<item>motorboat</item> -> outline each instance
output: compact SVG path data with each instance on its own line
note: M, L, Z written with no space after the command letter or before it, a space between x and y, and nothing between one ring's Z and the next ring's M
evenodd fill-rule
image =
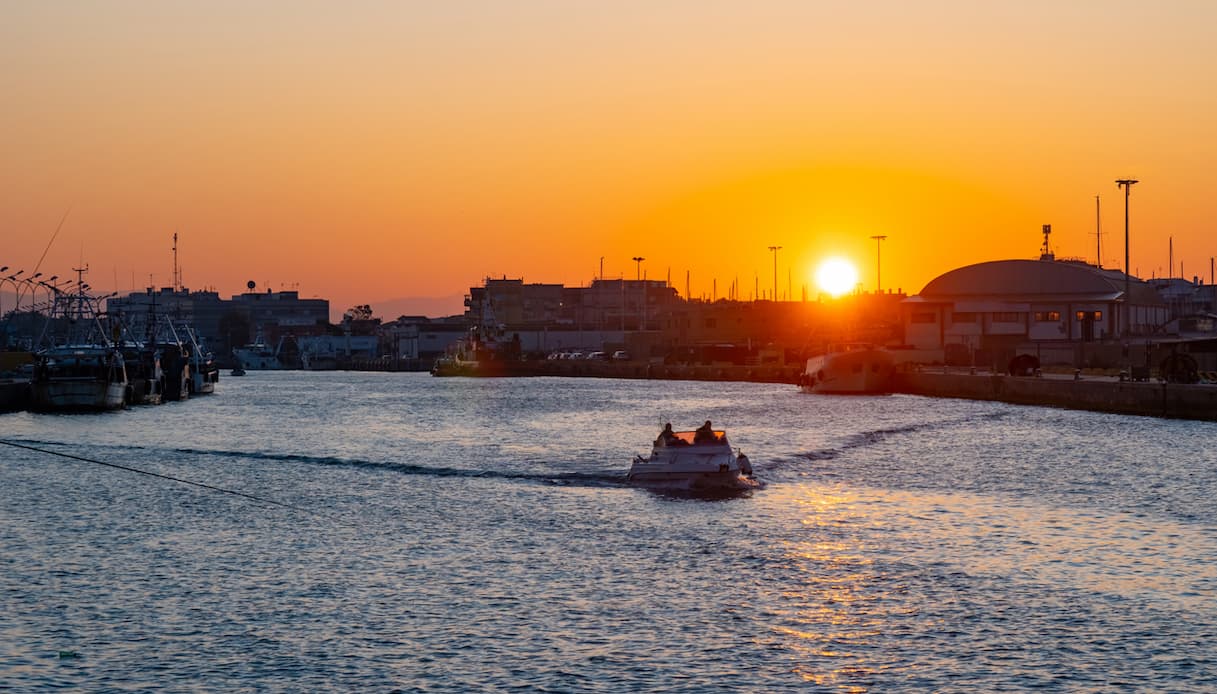
M810 357L798 381L801 391L811 393L852 394L874 394L890 392L894 361L890 352L870 344L862 343L850 343L831 347L826 352Z
M632 483L651 488L682 492L730 492L747 490L757 486L748 457L730 445L724 431L711 429L708 421L705 426L693 431L672 431L669 424L654 442L651 454L647 456L636 456L628 472L628 480Z

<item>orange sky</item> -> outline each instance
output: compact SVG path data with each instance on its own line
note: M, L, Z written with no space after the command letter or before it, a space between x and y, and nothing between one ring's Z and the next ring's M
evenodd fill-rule
M575 285L591 281L603 256L605 275L634 277L638 255L649 278L670 278L683 295L688 271L695 296L739 281L746 295L773 287L772 245L777 245L780 292L810 284L815 265L829 254L852 258L867 289L875 286L875 234L883 234L883 285L914 292L939 273L966 263L1038 255L1040 225L1050 222L1057 255L1095 259L1095 195L1103 196L1104 264L1123 263L1123 200L1113 180L1139 177L1132 199L1132 266L1146 276L1166 273L1169 236L1186 275L1207 274L1217 236L1217 4L1205 1L980 3L949 0L887 1L453 2L6 3L0 10L0 264L32 272L66 210L71 212L40 268L48 276L88 262L93 286L124 289L171 282L171 235L178 231L185 284L238 294L247 282L329 298L336 309L398 297L461 295L488 274Z

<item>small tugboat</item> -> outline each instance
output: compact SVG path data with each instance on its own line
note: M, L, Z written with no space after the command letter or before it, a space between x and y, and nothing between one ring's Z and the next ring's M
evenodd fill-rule
M757 487L748 458L737 450L733 450L723 430L714 430L709 420L695 431L673 431L669 422L654 442L651 456L636 456L628 474L628 480L641 486L668 491L706 493L739 492Z

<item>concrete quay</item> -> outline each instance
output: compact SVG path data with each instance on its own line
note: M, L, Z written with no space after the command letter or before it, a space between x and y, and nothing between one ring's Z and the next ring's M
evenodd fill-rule
M1057 407L1123 414L1212 421L1217 421L1217 384L1181 384L1145 381L1137 382L1102 376L1045 375L1038 377L1011 376L991 373L945 372L941 370L925 369L894 374L893 392L927 396L998 401L1016 404Z
M533 360L516 362L494 362L481 364L479 376L544 376L715 381L735 381L796 384L802 365L769 365L757 366L735 365L671 365L628 361L624 362L596 360Z

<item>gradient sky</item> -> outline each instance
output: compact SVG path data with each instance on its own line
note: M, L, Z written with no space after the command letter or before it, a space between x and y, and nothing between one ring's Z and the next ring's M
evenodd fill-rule
M943 271L976 261L1037 257L1042 223L1053 224L1056 254L1095 260L1095 195L1102 195L1103 264L1123 263L1123 198L1113 180L1132 176L1132 267L1144 276L1167 274L1169 237L1186 275L1208 275L1217 237L1217 1L878 1L359 2L10 2L0 7L0 263L32 272L66 211L69 216L39 268L48 276L88 262L93 286L124 289L171 283L173 233L177 230L185 285L238 294L247 281L331 299L335 309L397 297L459 295L488 275L580 285L597 275L634 277L638 255L649 278L669 277L683 295L688 271L694 295L724 294L735 280L747 295L773 286L773 245L778 245L779 291L810 285L816 264L831 254L853 259L867 288L875 286L875 243L867 237L884 233L882 284L914 293Z

